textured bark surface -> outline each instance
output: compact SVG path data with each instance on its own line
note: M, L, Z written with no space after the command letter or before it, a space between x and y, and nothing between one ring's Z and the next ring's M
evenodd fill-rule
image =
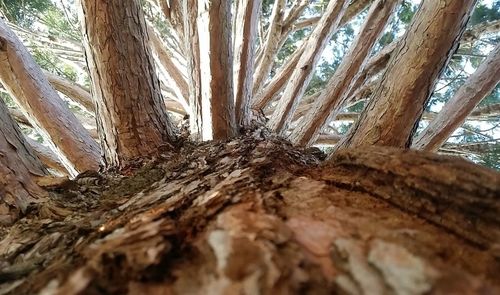
M348 1L341 0L329 2L324 14L316 27L311 34L305 46L306 47L293 72L281 98L278 103L274 112L268 123L269 127L274 131L280 133L286 131L300 99L304 93L314 72L317 63L323 50L334 31L337 27L347 7Z
M235 116L234 108L233 75L232 69L233 65L231 26L231 2L223 0L198 0L198 12L197 25L199 40L200 65L201 77L201 105L202 109L201 113L203 122L202 135L202 140L223 140L234 136L238 133Z
M236 118L237 123L241 126L248 126L251 120L250 103L253 92L252 85L253 87L254 64L255 48L257 33L258 21L261 8L261 0L251 1L244 0L239 2L238 8L235 21L235 37L234 82L234 94Z
M83 9L83 26L87 59L92 80L92 91L97 103L96 110L96 115L103 154L106 165L119 167L133 158L153 153L161 146L174 141L173 127L168 118L161 95L159 81L156 75L152 56L149 48L147 28L141 8L137 0L115 1L108 2L88 0L81 1Z
M42 290L48 294L330 294L494 294L500 291L498 249L500 201L500 174L457 158L443 157L425 153L377 148L341 151L328 162L321 166L316 150L297 150L282 140L259 138L263 131L257 130L253 136L221 143L185 144L180 153L159 154L154 161L136 162L137 170L121 175L85 174L51 189L51 214L35 211L9 229L0 228L0 287L6 294L32 294Z
M282 30L284 13L285 13L285 8L286 0L276 0L274 3L272 13L271 11L270 24L266 33L265 40L261 48L256 68L254 80L253 93L257 93L265 81L272 67L273 62L278 49Z
M432 92L437 79L457 46L470 14L476 1L472 0L463 1L443 0L424 0L419 9L405 35L393 54L382 81L373 95L362 116L351 130L347 140L343 141L342 146L379 145L402 147L410 147L411 139L416 127L416 123L420 117Z
M40 176L44 176L47 172L22 134L14 120L10 116L6 107L2 100L0 100L0 227L5 224L9 224L18 219L21 214L26 212L29 207L44 200L46 194L35 182L35 177Z
M183 40L185 49L185 54L187 62L187 74L189 90L189 103L191 111L190 116L190 131L192 139L201 140L202 138L202 132L203 128L202 115L201 86L200 57L199 36L197 26L198 7L191 0L182 0L184 36Z
M307 146L314 143L322 128L334 115L340 111L339 109L348 97L350 86L362 68L372 48L388 22L399 0L377 0L372 5L358 36L354 41L349 50L343 58L335 73L328 83L321 96L315 100L308 112L300 122L293 130L290 136L291 141L295 144Z
M99 147L89 134L50 85L46 77L20 41L1 19L0 21L0 79L5 87L18 104L33 127L49 141L51 147L58 155L71 174L91 169L97 169L99 164Z
M429 151L437 151L447 140L457 128L461 126L467 117L481 101L485 97L493 90L500 81L500 43L490 54L477 69L465 82L457 91L457 93L448 101L440 112L418 136L415 141L412 147L417 149Z

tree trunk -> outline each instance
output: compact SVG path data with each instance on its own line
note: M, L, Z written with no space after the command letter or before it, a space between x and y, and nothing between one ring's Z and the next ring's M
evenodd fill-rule
M195 140L201 140L203 131L202 109L201 88L200 50L199 35L197 27L198 8L196 4L189 0L182 0L184 36L184 48L185 46L188 73L189 97L189 104L191 109L190 120L190 128L191 138Z
M174 88L178 101L182 103L186 110L189 110L189 89L188 84L184 76L181 71L173 61L167 50L166 51L165 46L162 41L157 34L152 26L148 24L148 33L150 37L150 42L152 50L157 60L157 64L158 64L161 70L170 81L171 82L169 86Z
M0 226L12 223L19 218L22 213L26 213L27 209L32 205L42 201L48 196L35 182L35 176L45 176L46 171L34 152L26 141L23 135L14 121L10 116L4 103L0 98Z
M291 76L282 96L278 103L272 117L268 123L270 129L278 133L282 133L286 131L299 101L304 93L314 72L317 63L323 50L334 31L337 27L347 7L348 1L341 0L337 1L330 1L321 20L310 36L306 44L306 48Z
M286 0L275 0L271 15L269 27L266 34L265 41L261 49L257 63L254 80L253 93L257 93L266 80L272 65L280 39L282 28L282 23L284 15Z
M476 1L472 0L463 1L443 0L423 0L423 1L407 32L393 54L382 81L375 92L362 115L347 137L339 146L381 145L399 147L409 147L419 119L433 90L435 83L458 45L458 41L464 30L470 14Z
M234 82L234 86L236 121L242 127L250 125L250 102L253 92L254 58L257 33L257 24L259 17L259 13L261 9L261 0L251 1L244 0L237 3L239 3L235 20L235 39Z
M222 140L235 136L238 132L236 124L234 108L233 79L232 71L233 61L232 51L231 22L231 2L224 0L198 0L198 12L197 27L200 40L199 44L201 80L201 102L203 127L202 134L202 140Z
M25 115L37 131L49 141L52 150L56 152L65 166L72 175L87 170L98 169L99 161L99 147L71 112L49 83L43 72L38 66L23 45L6 25L3 20L0 20L0 78L5 87L21 108Z
M496 47L477 69L458 90L456 94L448 101L435 119L431 121L427 127L419 134L412 147L418 149L429 151L437 151L447 140L458 127L462 125L466 118L480 102L485 97L494 89L500 80L500 43Z
M0 242L0 256L3 262L0 274L1 287L13 294L66 294L439 294L498 294L500 263L497 243L500 236L500 174L460 159L419 152L376 148L340 151L328 164L320 165L314 153L307 153L277 139L257 140L251 137L222 143L208 143L185 149L176 162L170 161L171 154L147 169L142 168L127 178L90 175L65 184L81 195L55 198L58 215L43 219L34 214L23 222L14 225ZM92 193L104 190L106 198L97 197Z
M106 166L113 166L120 167L129 160L157 152L159 147L175 140L173 127L166 113L161 95L159 81L156 75L152 58L148 44L148 33L142 10L137 0L114 1L107 3L101 1L83 0L81 2L84 14L83 23L86 40L85 44L90 73L92 80L92 89L97 103L96 112L99 133Z
M364 24L346 56L343 57L342 61L319 98L315 100L308 112L292 132L290 136L292 143L305 146L313 143L323 127L339 110L339 109L348 97L350 86L366 60L379 35L381 34L393 13L394 9L400 0L377 0L372 5Z
M94 113L95 111L95 106L90 93L89 90L82 87L73 82L46 71L44 73L51 85L58 91L65 95L74 102L80 105L89 112Z

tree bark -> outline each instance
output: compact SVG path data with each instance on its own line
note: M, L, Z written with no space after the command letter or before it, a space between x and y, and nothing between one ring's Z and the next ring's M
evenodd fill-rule
M10 29L0 19L0 78L5 87L21 108L27 118L40 134L49 141L52 150L56 152L65 166L72 175L87 170L97 170L99 163L99 147L71 112L49 83L46 77L25 48Z
M340 144L341 146L380 145L399 147L409 147L419 119L433 90L435 84L440 74L458 45L458 41L464 30L470 14L476 1L472 0L463 1L441 0L424 0L421 5L408 30L390 61L382 81L375 92L358 122L351 130L350 135Z
M150 37L150 42L153 54L154 54L162 71L172 82L169 86L174 88L179 101L185 106L186 110L189 110L189 89L188 84L184 76L181 71L173 61L171 57L165 48L165 46L162 41L157 34L152 26L148 24L148 34Z
M342 61L319 98L315 100L313 104L305 116L293 130L290 137L293 144L306 146L312 144L316 139L325 123L339 112L339 109L348 98L350 86L357 75L361 75L360 71L376 41L388 22L399 0L376 0L372 5L361 30L356 39L353 43L348 53L343 57Z
M195 140L201 140L203 131L201 85L200 51L200 44L199 35L197 27L198 8L197 4L189 0L182 0L184 36L184 44L186 55L188 73L189 97L189 104L191 109L190 118L190 128L191 138Z
M307 42L305 50L291 76L289 82L284 91L283 95L279 101L275 111L267 125L274 131L278 133L282 133L286 131L299 101L304 93L314 72L316 65L323 50L334 31L337 27L347 7L348 1L339 0L329 2L325 12L317 26L312 33Z
M497 46L471 76L466 80L464 84L458 89L456 94L445 104L440 112L416 138L412 148L428 151L437 151L447 140L458 127L461 126L469 114L473 111L477 104L493 90L500 81L500 45Z
M90 93L90 90L86 89L79 85L73 82L46 71L44 73L51 85L58 91L65 95L74 102L82 106L86 110L91 113L95 113L95 106Z
M14 121L10 116L6 106L2 100L0 100L0 226L12 223L19 218L21 214L26 213L29 206L43 201L48 195L35 183L35 177L46 175L46 171L42 164L26 141L23 135Z
M271 15L269 27L267 31L264 44L261 49L260 56L257 60L255 75L253 83L253 93L257 93L267 78L273 62L280 40L282 30L284 13L285 13L285 8L286 0L276 0L274 3Z
M236 124L234 108L233 79L233 64L231 27L231 2L223 0L198 0L198 17L197 21L199 41L201 81L201 102L203 127L202 134L202 140L223 140L235 136L238 132Z
M499 292L498 272L500 268L498 246L500 215L500 174L458 158L446 157L426 153L383 148L341 150L326 165L319 165L315 155L295 148L283 141L244 138L222 143L207 143L185 151L184 157L174 164L169 161L149 171L145 170L120 181L120 187L137 189L124 196L122 190L109 185L117 180L107 176L95 179L78 179L70 184L74 191L88 192L88 182L94 191L106 186L106 198L97 198L98 202L85 195L69 204L64 197L56 204L64 214L51 217L52 223L35 215L12 227L0 242L0 255L3 259L0 282L5 289L16 295L41 293L63 294L310 294L495 294ZM157 181L144 182L144 174L159 170Z
M151 53L149 49L147 28L141 8L137 0L115 1L107 3L101 1L83 0L81 2L84 14L82 18L85 38L85 46L92 84L92 90L97 103L96 115L105 165L109 167L113 166L120 167L128 161L137 157L155 153L159 147L175 140L173 127L167 115L162 99L159 81L155 71Z
M234 81L234 87L236 120L239 125L243 127L249 125L251 120L250 103L253 92L252 85L253 87L254 64L255 48L257 33L257 24L259 17L259 13L261 9L261 0L251 1L242 0L238 2L237 14L235 20L235 39Z

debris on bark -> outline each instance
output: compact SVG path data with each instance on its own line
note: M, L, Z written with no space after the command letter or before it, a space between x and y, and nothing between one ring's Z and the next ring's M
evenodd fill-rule
M134 161L119 172L102 174L89 171L72 180L45 181L51 199L33 208L13 226L0 228L0 294L343 294L476 294L500 292L499 272L500 176L497 172L476 166L461 159L436 156L427 153L376 148L341 151L323 164L324 155L317 149L299 149L258 129L250 135L223 142L185 143L179 152L163 151L152 159Z

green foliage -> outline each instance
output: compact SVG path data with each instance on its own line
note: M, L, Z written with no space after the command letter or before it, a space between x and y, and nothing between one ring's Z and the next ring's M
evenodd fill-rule
M22 26L31 26L36 19L37 21L37 15L42 12L53 6L50 0L0 0L0 9L4 14L10 22L11 21L17 23Z
M484 22L496 20L500 19L500 0L495 0L491 8L484 4L481 4L477 5L472 15L468 25L473 26Z

